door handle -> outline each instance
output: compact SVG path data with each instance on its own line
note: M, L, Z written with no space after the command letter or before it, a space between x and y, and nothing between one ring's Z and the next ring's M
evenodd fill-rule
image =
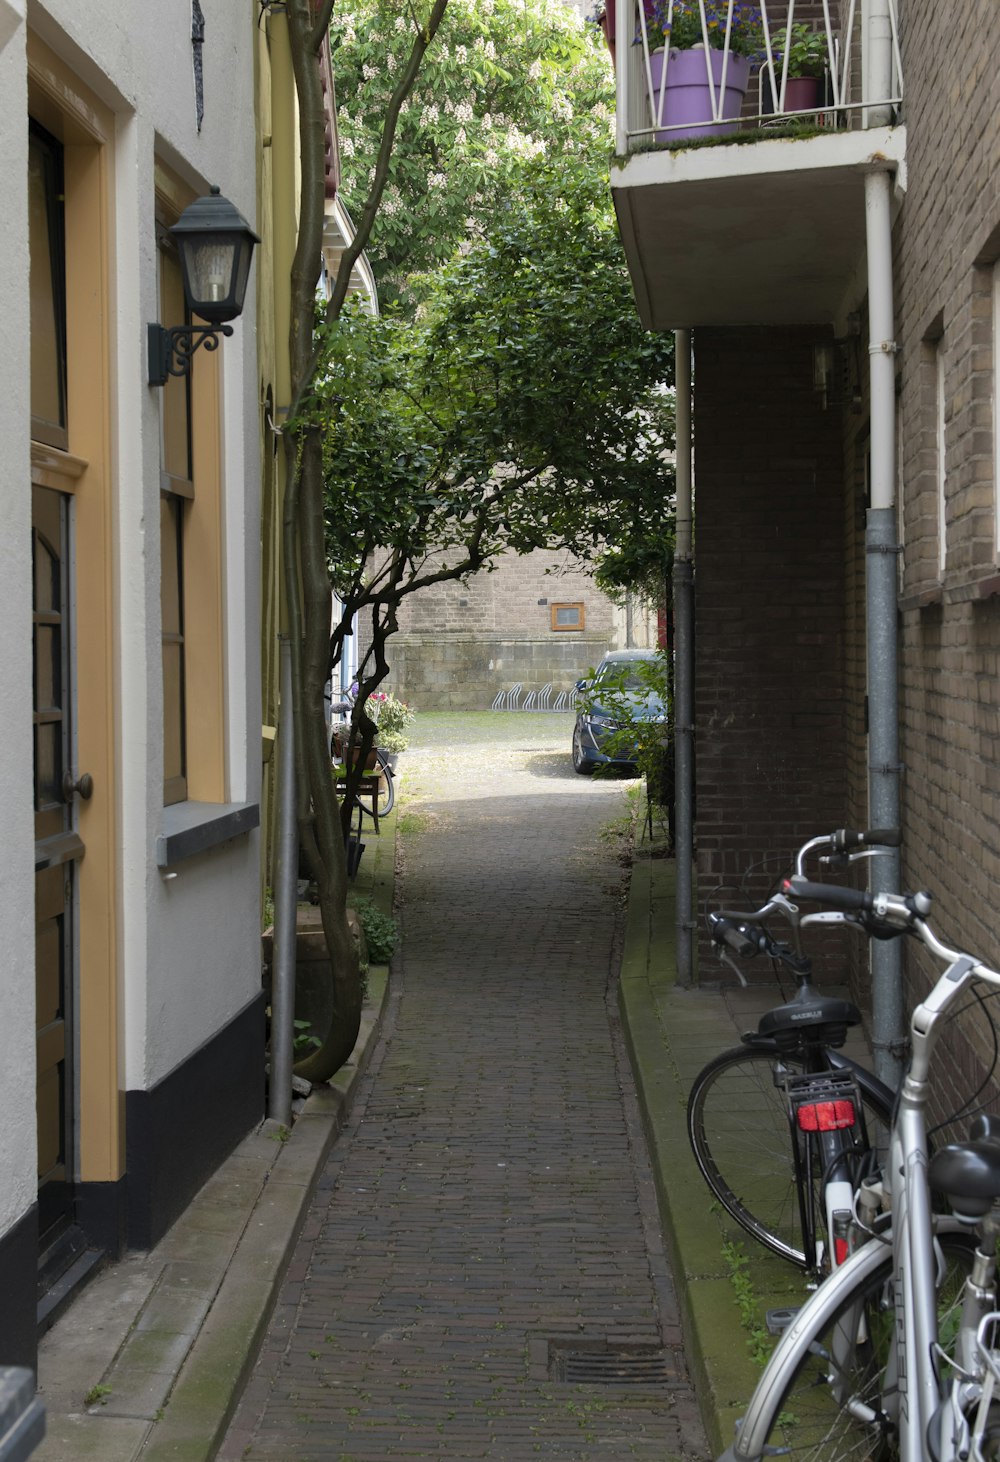
M64 774L62 782L63 799L67 804L72 802L73 798L77 795L84 800L89 800L93 793L94 785L92 776L88 773L81 774L78 779L74 780L72 772L68 770Z

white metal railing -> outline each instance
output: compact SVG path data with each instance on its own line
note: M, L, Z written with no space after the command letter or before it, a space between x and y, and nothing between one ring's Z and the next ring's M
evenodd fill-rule
M806 0L686 0L607 0L609 37L617 64L617 149L620 155L660 142L669 146L750 127L768 127L791 117L823 127L846 129L890 124L902 99L902 76L896 0L821 0L822 19L803 20ZM795 44L809 34L821 54L823 75L816 80L812 95L804 95L791 64ZM685 49L663 47L666 34L684 39ZM700 44L687 48L700 32ZM818 5L809 6L814 18Z

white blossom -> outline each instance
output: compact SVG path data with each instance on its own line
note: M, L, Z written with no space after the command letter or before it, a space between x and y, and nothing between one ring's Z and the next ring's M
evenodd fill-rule
M428 188L444 189L447 185L447 178L445 174L440 172L435 172L428 175Z
M463 64L467 62L468 56L468 51L465 45L460 44L456 46L455 54L455 58L458 63Z
M378 74L377 68L365 62L362 67L362 75L364 80L368 81L374 79Z
M485 162L488 167L493 168L497 167L500 161L499 156L493 148L487 148L485 155Z
M355 145L353 139L349 136L340 138L340 149L342 157L349 158L355 156Z
M391 52L386 54L386 66L389 73L391 74L395 72L398 64L395 56Z
M472 106L467 101L461 101L455 108L455 115L457 120L464 123L472 120L474 114Z
M539 80L543 74L543 69L541 61L537 58L532 63L528 70L528 77L532 80Z
M402 15L400 15L395 18L394 27L395 31L399 32L407 29L407 19Z
M495 42L490 38L486 43L484 49L485 54L490 60L495 59L496 53Z

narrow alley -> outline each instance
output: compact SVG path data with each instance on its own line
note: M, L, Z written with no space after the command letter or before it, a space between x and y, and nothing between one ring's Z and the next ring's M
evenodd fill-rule
M408 1459L636 1459L702 1458L707 1450L683 1356L673 1284L666 1262L632 1085L609 988L617 954L623 871L606 827L625 812L627 782L576 777L570 765L570 719L560 714L420 716L405 762L399 885L403 939L385 1033L344 1133L332 1151L279 1298L261 1357L219 1455L226 1462L403 1462Z

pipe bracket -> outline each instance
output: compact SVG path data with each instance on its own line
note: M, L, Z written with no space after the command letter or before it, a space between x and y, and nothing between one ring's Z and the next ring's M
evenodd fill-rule
M899 351L899 347L897 342L893 340L885 340L885 341L873 343L869 346L869 355L872 357L884 354L884 355L895 356Z
M903 546L898 544L894 545L874 543L872 544L866 544L865 552L869 554L896 555L901 555L904 551Z

